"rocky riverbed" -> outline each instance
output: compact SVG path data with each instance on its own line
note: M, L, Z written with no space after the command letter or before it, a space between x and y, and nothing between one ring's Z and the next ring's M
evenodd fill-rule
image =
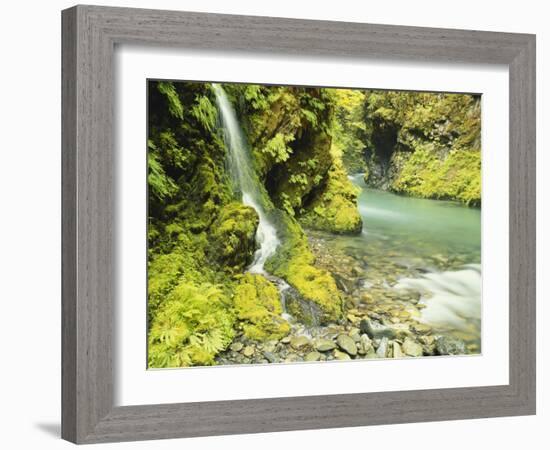
M309 232L309 243L316 257L316 265L331 271L346 302L346 316L344 322L318 327L307 327L287 316L291 329L290 334L282 339L265 342L254 342L239 334L227 351L220 354L217 359L217 364L233 364L284 363L430 356L474 354L480 352L480 343L477 324L472 324L471 330L447 330L433 327L422 320L422 311L429 301L430 293L408 289L399 289L398 280L409 277L421 277L428 272L447 270L460 267L468 260L469 255L459 255L451 259L437 254L429 260L419 259L417 265L401 262L399 254L374 248L364 248L359 252L354 252L352 247L341 248L331 244L329 236L319 232ZM372 259L364 255L370 252L377 252ZM334 242L339 242L337 236Z

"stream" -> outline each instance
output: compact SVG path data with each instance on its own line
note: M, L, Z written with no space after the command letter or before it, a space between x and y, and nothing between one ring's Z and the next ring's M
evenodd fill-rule
M291 334L280 341L254 343L242 338L234 342L228 350L217 358L219 364L313 361L358 358L374 358L450 354L479 353L481 349L481 214L479 209L469 208L454 202L410 198L367 188L360 173L349 179L360 189L358 208L363 220L363 230L359 235L349 236L306 230L317 265L331 272L347 302L347 316L343 323L319 327L305 327L286 314L282 315L291 324ZM275 226L268 216L261 184L254 170L249 149L232 105L221 85L213 84L228 151L227 166L236 192L245 204L257 211L259 219L256 235L257 249L247 271L264 275L278 286L284 312L286 292L290 287L286 282L265 272L264 264L276 251L280 243ZM392 339L374 337L375 333L362 330L367 321L392 332ZM460 341L460 348L441 348L437 341L443 336Z
M402 304L418 321L429 325L440 333L455 336L469 343L471 353L480 351L481 304L481 209L469 208L455 202L404 197L391 193L368 188L363 181L363 174L357 174L349 178L361 190L358 200L358 207L364 223L362 233L358 236L337 236L326 233L309 232L310 238L321 259L327 261L327 268L338 277L338 266L353 266L352 274L340 274L341 284L354 296L370 295L372 304L383 310ZM418 297L419 315L406 305L406 291ZM352 285L346 288L345 281Z

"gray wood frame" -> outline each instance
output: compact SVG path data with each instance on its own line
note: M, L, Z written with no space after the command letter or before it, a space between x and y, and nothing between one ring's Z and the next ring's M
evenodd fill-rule
M535 40L533 35L226 15L88 6L76 6L62 12L62 236L62 438L78 443L85 443L278 431L535 414ZM505 64L509 67L510 96L510 379L508 385L483 387L212 402L114 407L112 358L114 282L113 241L114 196L113 167L114 158L113 129L113 51L117 43L134 43L176 47L293 55L358 58L372 57L424 61Z

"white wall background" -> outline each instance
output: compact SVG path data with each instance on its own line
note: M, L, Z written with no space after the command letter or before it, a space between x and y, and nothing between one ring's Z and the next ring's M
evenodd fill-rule
M0 408L1 420L0 445L4 448L40 448L44 450L69 448L69 444L59 439L60 395L60 32L60 10L73 5L70 0L34 1L4 2L0 18L2 66L0 72L1 211L0 282ZM521 447L543 448L548 439L546 427L550 420L550 395L544 380L550 354L547 350L550 334L542 327L550 318L542 300L548 292L548 279L544 280L548 264L544 257L549 249L548 240L541 231L548 227L548 212L543 205L550 183L544 172L549 158L541 152L548 140L547 130L543 129L549 118L550 91L545 85L550 81L547 66L550 36L544 1L495 1L463 0L454 2L393 0L374 2L339 0L331 2L284 0L265 2L250 0L188 0L126 1L97 1L109 5L348 21L537 33L538 223L538 299L538 416L326 430L119 444L117 448L167 449L171 448L214 449L296 448L302 446L330 449L340 447L431 449L461 450L486 446L503 450Z

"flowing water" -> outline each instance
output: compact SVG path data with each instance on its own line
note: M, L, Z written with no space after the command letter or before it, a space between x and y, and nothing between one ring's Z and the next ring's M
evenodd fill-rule
M277 236L276 229L266 213L266 209L260 189L260 183L254 169L248 145L237 119L235 111L222 87L217 84L212 84L215 93L224 131L224 136L228 151L228 167L233 183L242 196L242 202L256 211L259 217L259 222L256 234L256 240L258 247L248 271L252 273L265 273L264 265L268 258L274 254L280 242Z
M455 202L404 197L366 187L361 173L350 177L351 181L362 190L358 198L358 207L364 223L363 230L359 236L333 236L322 233L310 233L315 238L320 239L330 252L344 255L364 269L362 284L365 291L393 303L405 291L413 291L420 295L420 315L417 319L442 332L457 336L479 348L481 323L481 213L479 209L469 208Z
M481 306L481 219L480 210L465 207L454 202L409 198L367 188L364 183L362 173L349 178L361 191L358 200L358 207L364 223L363 230L359 236L342 236L318 232L309 232L312 245L323 249L330 262L324 265L337 277L340 268L358 267L353 282L355 287L359 281L359 289L353 287L352 295L364 293L370 296L372 310L392 311L400 304L399 314L413 315L413 320L424 322L441 334L445 333L459 337L469 344L469 351L476 352L480 350ZM247 142L228 97L220 85L213 84L228 151L228 169L237 193L241 195L243 203L253 208L258 213L259 223L256 233L257 250L247 271L266 275L278 285L284 310L285 293L290 287L285 281L267 274L264 269L265 261L275 253L280 243L276 229L269 217L260 182L255 172ZM337 254L348 259L339 261Z

